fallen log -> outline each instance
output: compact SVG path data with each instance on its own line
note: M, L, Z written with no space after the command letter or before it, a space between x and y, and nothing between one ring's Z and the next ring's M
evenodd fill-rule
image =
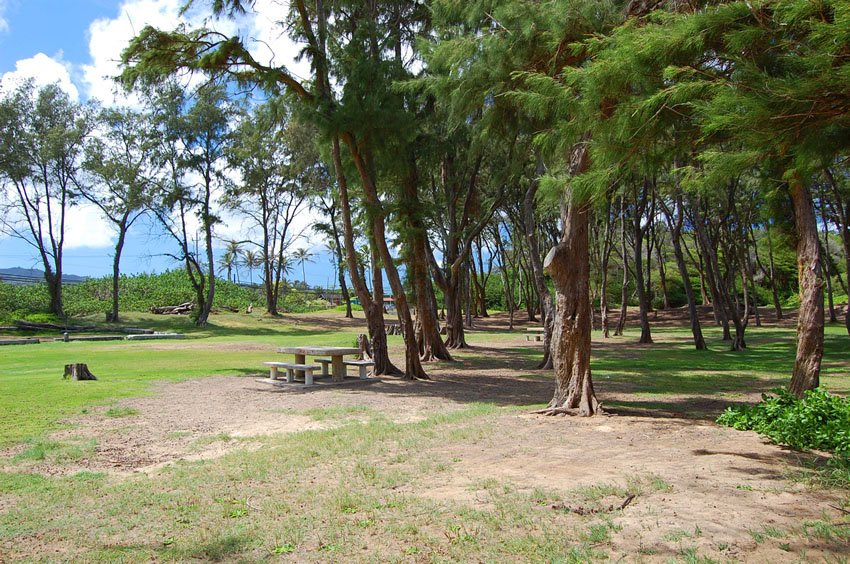
M77 325L64 325L52 323L38 323L21 320L17 320L12 323L20 330L31 330L35 331L52 330L56 330L64 332L75 332L98 331L99 327L92 325L83 326Z
M172 306L153 306L149 308L149 312L156 314L170 314L177 315L190 313L194 307L193 302L186 302L184 303Z

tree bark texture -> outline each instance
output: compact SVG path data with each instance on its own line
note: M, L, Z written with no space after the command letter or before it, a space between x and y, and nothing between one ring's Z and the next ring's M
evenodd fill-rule
M82 380L98 380L90 371L87 364L81 363L74 363L64 365L64 372L63 379Z
M797 241L797 256L800 299L797 328L797 352L789 391L799 398L807 391L818 387L820 369L823 352L824 330L824 302L819 239L813 204L808 188L799 176L791 180L790 193L794 212Z
M589 208L587 204L575 202L570 192L563 197L562 212L563 233L560 243L548 253L544 265L554 282L556 294L556 309L553 334L552 353L556 382L555 393L548 407L550 413L562 409L577 409L581 416L590 416L596 413L599 405L594 392L590 364L591 342L590 266L588 241L589 231ZM571 172L575 175L583 171L588 163L587 146L582 144L575 147L571 156Z
M363 308L371 341L373 358L375 362L374 371L375 375L394 375L400 373L399 369L393 365L389 357L383 311L383 304L376 308L357 262L357 257L354 239L354 232L351 211L351 203L340 151L340 144L338 138L334 137L332 141L332 154L337 183L340 193L340 200L343 224L343 239L346 251L346 260L350 278L355 291Z

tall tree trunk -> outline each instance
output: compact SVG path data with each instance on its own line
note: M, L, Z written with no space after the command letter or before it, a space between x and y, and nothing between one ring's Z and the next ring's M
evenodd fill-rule
M623 264L623 272L620 309L618 321L614 333L615 336L622 336L626 321L628 302L628 288L629 280L628 249L626 231L626 224L627 220L625 199L624 195L621 199L621 253Z
M415 289L417 308L417 323L421 326L420 357L422 361L444 360L449 361L453 360L439 333L436 304L433 300L434 293L428 275L428 270L424 238L416 236L414 243L414 251L410 258L411 276Z
M833 207L838 225L838 229L842 240L845 264L845 270L848 275L848 285L850 285L850 198L846 199L843 197L832 171L826 167L825 173L832 187L834 204ZM847 308L845 314L845 328L850 335L850 298L847 304Z
M469 257L466 262L466 268L463 269L464 275L462 280L463 288L464 310L464 324L466 329L473 329L474 324L473 317L473 294L471 277L473 276L471 266L472 259Z
M419 349L415 336L415 330L405 290L387 242L386 235L385 217L377 189L365 156L362 152L360 146L351 134L346 133L342 137L350 152L359 174L368 205L373 237L392 291L405 346L405 367L404 376L408 379L429 379L422 367L419 356Z
M418 175L415 156L408 154L407 173L402 182L403 204L399 213L406 226L407 239L412 252L407 253L409 272L415 294L418 331L412 331L422 361L444 360L448 361L453 360L440 336L436 314L436 307L431 300L433 292L430 286L428 267L426 230L419 212L422 208L418 192Z
M641 331L639 343L646 344L653 343L651 333L648 315L650 306L648 294L644 277L643 264L643 244L646 228L640 225L646 208L649 196L649 182L645 181L642 188L636 198L636 208L633 220L634 254L634 266L636 281L636 287L638 296Z
M681 195L677 194L675 199L676 205L676 219L666 205L661 204L670 229L671 243L679 273L682 279L684 290L686 295L689 317L694 344L697 350L706 350L707 348L701 329L695 295L691 282L681 243L681 234L684 221L684 213Z
M774 270L772 248L770 236L769 224L765 224L765 229L767 236L769 248L769 270L765 268L761 261L758 251L758 246L754 228L750 225L750 237L755 261L764 278L768 281L771 291L774 309L777 320L782 320L783 315L778 293L778 289L776 281L773 274Z
M790 389L795 396L800 397L807 391L818 387L820 369L823 352L824 330L824 306L819 239L813 204L808 188L798 174L791 180L790 193L794 212L797 241L797 255L800 301L797 329L797 351Z
M831 267L831 257L829 251L829 243L828 220L825 211L825 191L822 191L820 197L820 207L823 236L820 249L822 258L823 274L826 286L829 317L829 323L837 323L837 317L834 305L833 292L831 277L832 276Z
M112 305L111 312L109 316L109 321L114 322L119 322L119 294L120 272L120 260L126 236L127 228L127 220L128 214L125 213L122 221L118 223L118 236L115 247L115 253L113 259L112 294Z
M378 307L376 307L357 262L350 199L341 156L339 140L335 135L332 140L332 153L335 173L340 194L340 201L343 224L343 239L346 251L346 258L350 279L364 311L373 351L374 371L375 375L394 375L400 373L399 369L393 365L389 357L383 311L382 296Z
M603 338L610 338L610 319L608 301L608 274L610 258L613 246L613 234L615 223L612 217L612 207L610 197L606 200L606 218L600 264L601 277L600 286L600 308L601 326Z
M489 318L486 305L486 285L488 273L485 269L483 258L483 253L481 241L481 237L476 237L476 245L477 271L481 278L475 277L475 286L477 298L477 303L478 315L483 318ZM476 269L472 269L474 274ZM473 258L473 263L476 261Z
M543 357L537 367L539 369L553 369L551 350L554 325L555 304L546 282L540 251L535 214L535 200L540 178L544 174L545 170L542 159L538 158L535 176L525 193L523 204L523 214L526 239L529 247L529 254L535 283L540 299L544 330Z
M503 286L503 292L506 306L508 310L509 318L509 329L513 330L514 324L514 313L515 309L513 291L513 286L508 271L509 260L500 233L498 223L493 229L497 256L499 259L499 266L501 274Z
M590 364L591 342L590 293L590 278L588 238L589 232L589 205L574 201L571 191L564 198L562 209L563 232L561 242L548 253L544 265L554 281L556 296L556 310L554 326L552 354L557 387L545 413L555 413L577 408L580 415L587 416L595 414L599 406L593 387ZM578 174L585 169L588 157L586 145L579 145L574 148L571 158L571 173Z
M783 312L779 298L778 289L775 277L775 266L772 241L769 226L766 226L766 230L768 241L769 276L771 280L772 296L777 319L778 320L783 320Z
M662 309L666 310L670 309L670 303L666 275L665 258L662 249L662 241L657 238L654 246L659 274L659 283L661 288L663 301L662 304ZM652 231L655 231L654 226Z
M693 225L705 271L705 276L711 295L711 299L715 320L723 327L723 340L732 340L729 325L728 306L722 291L723 283L715 249L716 245L710 238L703 220L699 198L695 198L691 203L691 208L694 218Z
M346 268L342 244L337 224L335 205L331 208L333 211L330 218L330 222L334 244L335 257L337 261L337 269L338 281L340 285L340 292L346 307L345 318L354 319L351 302L351 296L346 283L345 274L345 268Z

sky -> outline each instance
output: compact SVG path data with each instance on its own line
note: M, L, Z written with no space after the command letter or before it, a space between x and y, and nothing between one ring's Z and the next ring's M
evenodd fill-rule
M118 62L121 51L135 34L148 24L164 29L172 29L181 21L197 26L203 22L208 1L197 1L199 8L180 17L179 9L184 0L0 0L0 87L7 90L21 80L33 78L39 86L57 82L74 100L85 101L94 97L105 104L127 103L126 95L116 92L112 79L119 71ZM71 214L66 236L65 273L86 276L110 276L115 234L94 206L76 206ZM252 44L252 53L261 60L287 64L295 74L305 74L304 67L292 62L296 49L281 33L267 14L282 13L284 0L256 0L256 10L237 25L231 22L208 22L225 33L256 39ZM160 272L179 266L164 255L175 248L153 221L142 221L131 230L122 258L122 273ZM333 285L333 270L323 242L308 231L313 216L304 212L298 229L309 235L294 245L312 250L315 259L305 265L307 283L313 286ZM0 267L41 268L37 255L26 243L0 235ZM216 229L220 241L245 238L245 228L237 218L225 216L225 223ZM290 276L301 280L301 268Z

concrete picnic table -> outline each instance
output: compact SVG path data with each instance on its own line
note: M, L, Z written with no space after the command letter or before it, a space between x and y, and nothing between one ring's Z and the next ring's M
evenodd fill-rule
M285 354L294 354L296 364L305 364L306 356L321 357L327 357L331 358L331 367L332 381L338 382L344 380L346 373L346 369L343 363L343 356L349 355L360 354L360 348L342 347L314 346L297 346L293 347L282 347L277 350Z

